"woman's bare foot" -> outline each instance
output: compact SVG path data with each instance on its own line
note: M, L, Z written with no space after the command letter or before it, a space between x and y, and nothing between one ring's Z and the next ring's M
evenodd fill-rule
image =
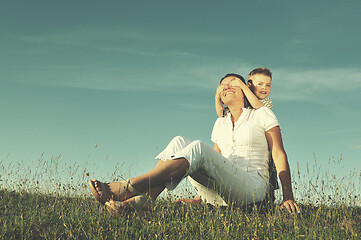
M110 200L107 202L105 204L108 211L112 216L119 217L121 212L126 211L128 211L126 212L138 210L136 211L151 211L153 206L153 202L150 196L148 195L140 195L133 197L121 202L122 201L118 201Z
M143 195L139 195L128 199L122 202L122 205L123 209L128 210L134 210L151 211L153 208L153 200L149 195L145 194Z

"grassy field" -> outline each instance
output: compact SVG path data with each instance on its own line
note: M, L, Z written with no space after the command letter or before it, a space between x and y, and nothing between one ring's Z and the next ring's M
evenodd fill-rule
M60 172L65 171L54 166L54 162L49 164L41 162L36 171L29 172L26 168L21 168L25 175L14 167L0 168L0 239L361 239L361 208L351 199L356 199L355 188L339 179L328 170L326 174L304 174L307 181L303 181L302 173L294 174L294 184L297 199L303 211L299 214L293 215L285 211L281 211L276 207L268 210L260 209L216 208L204 204L198 205L186 205L169 203L177 196L164 195L156 202L154 211L146 215L137 212L125 213L119 218L114 218L110 216L103 206L96 203L86 185L86 179L90 177L87 171L76 169L72 170L66 169L68 182L60 183L66 174L60 174L63 178L57 177ZM185 190L179 194L188 196L192 194ZM21 177L14 181L15 174Z
M7 239L139 239L271 239L358 239L361 235L361 208L341 206L334 207L303 205L301 214L292 215L285 211L280 211L276 209L272 209L267 212L254 209L247 211L229 208L225 209L215 208L205 205L182 205L170 204L164 200L157 203L153 213L143 216L138 213L125 213L118 219L111 217L104 208L95 202L92 198L82 197L73 197L53 196L37 193L22 193L3 190L0 193L0 239Z

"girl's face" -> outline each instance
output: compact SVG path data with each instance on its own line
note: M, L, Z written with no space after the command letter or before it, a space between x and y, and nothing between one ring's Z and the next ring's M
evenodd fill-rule
M256 75L249 76L248 80L250 80L253 82L247 84L252 91L259 99L263 99L269 96L271 89L271 78L262 74L254 74Z

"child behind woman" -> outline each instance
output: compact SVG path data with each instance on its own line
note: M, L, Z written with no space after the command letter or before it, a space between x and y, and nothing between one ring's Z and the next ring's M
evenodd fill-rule
M270 70L264 67L265 68L257 68L251 71L248 76L248 81L247 85L251 90L264 105L265 106L272 110L273 107L272 100L268 97L270 93L271 89L272 74Z

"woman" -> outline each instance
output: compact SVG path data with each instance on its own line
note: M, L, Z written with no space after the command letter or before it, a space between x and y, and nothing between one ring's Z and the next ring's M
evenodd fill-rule
M160 159L155 168L144 174L126 181L116 182L106 184L96 180L88 181L93 194L99 202L106 204L108 210L115 214L119 211L134 206L140 209L146 210L150 207L147 202L149 198L155 199L165 188L174 188L184 176L189 176L199 195L194 201L202 200L215 204L220 199L227 203L245 204L262 201L266 195L268 184L268 148L270 149L282 184L283 200L281 207L293 213L300 211L293 198L290 171L286 154L284 150L278 121L272 111L265 107L257 109L244 108L245 97L241 88L230 83L235 75L227 75L221 81L220 97L223 103L229 108L230 112L226 117L217 119L212 133L213 149L201 141L192 142L182 137L175 137L164 150L156 157ZM244 83L244 79L239 76L240 80Z

